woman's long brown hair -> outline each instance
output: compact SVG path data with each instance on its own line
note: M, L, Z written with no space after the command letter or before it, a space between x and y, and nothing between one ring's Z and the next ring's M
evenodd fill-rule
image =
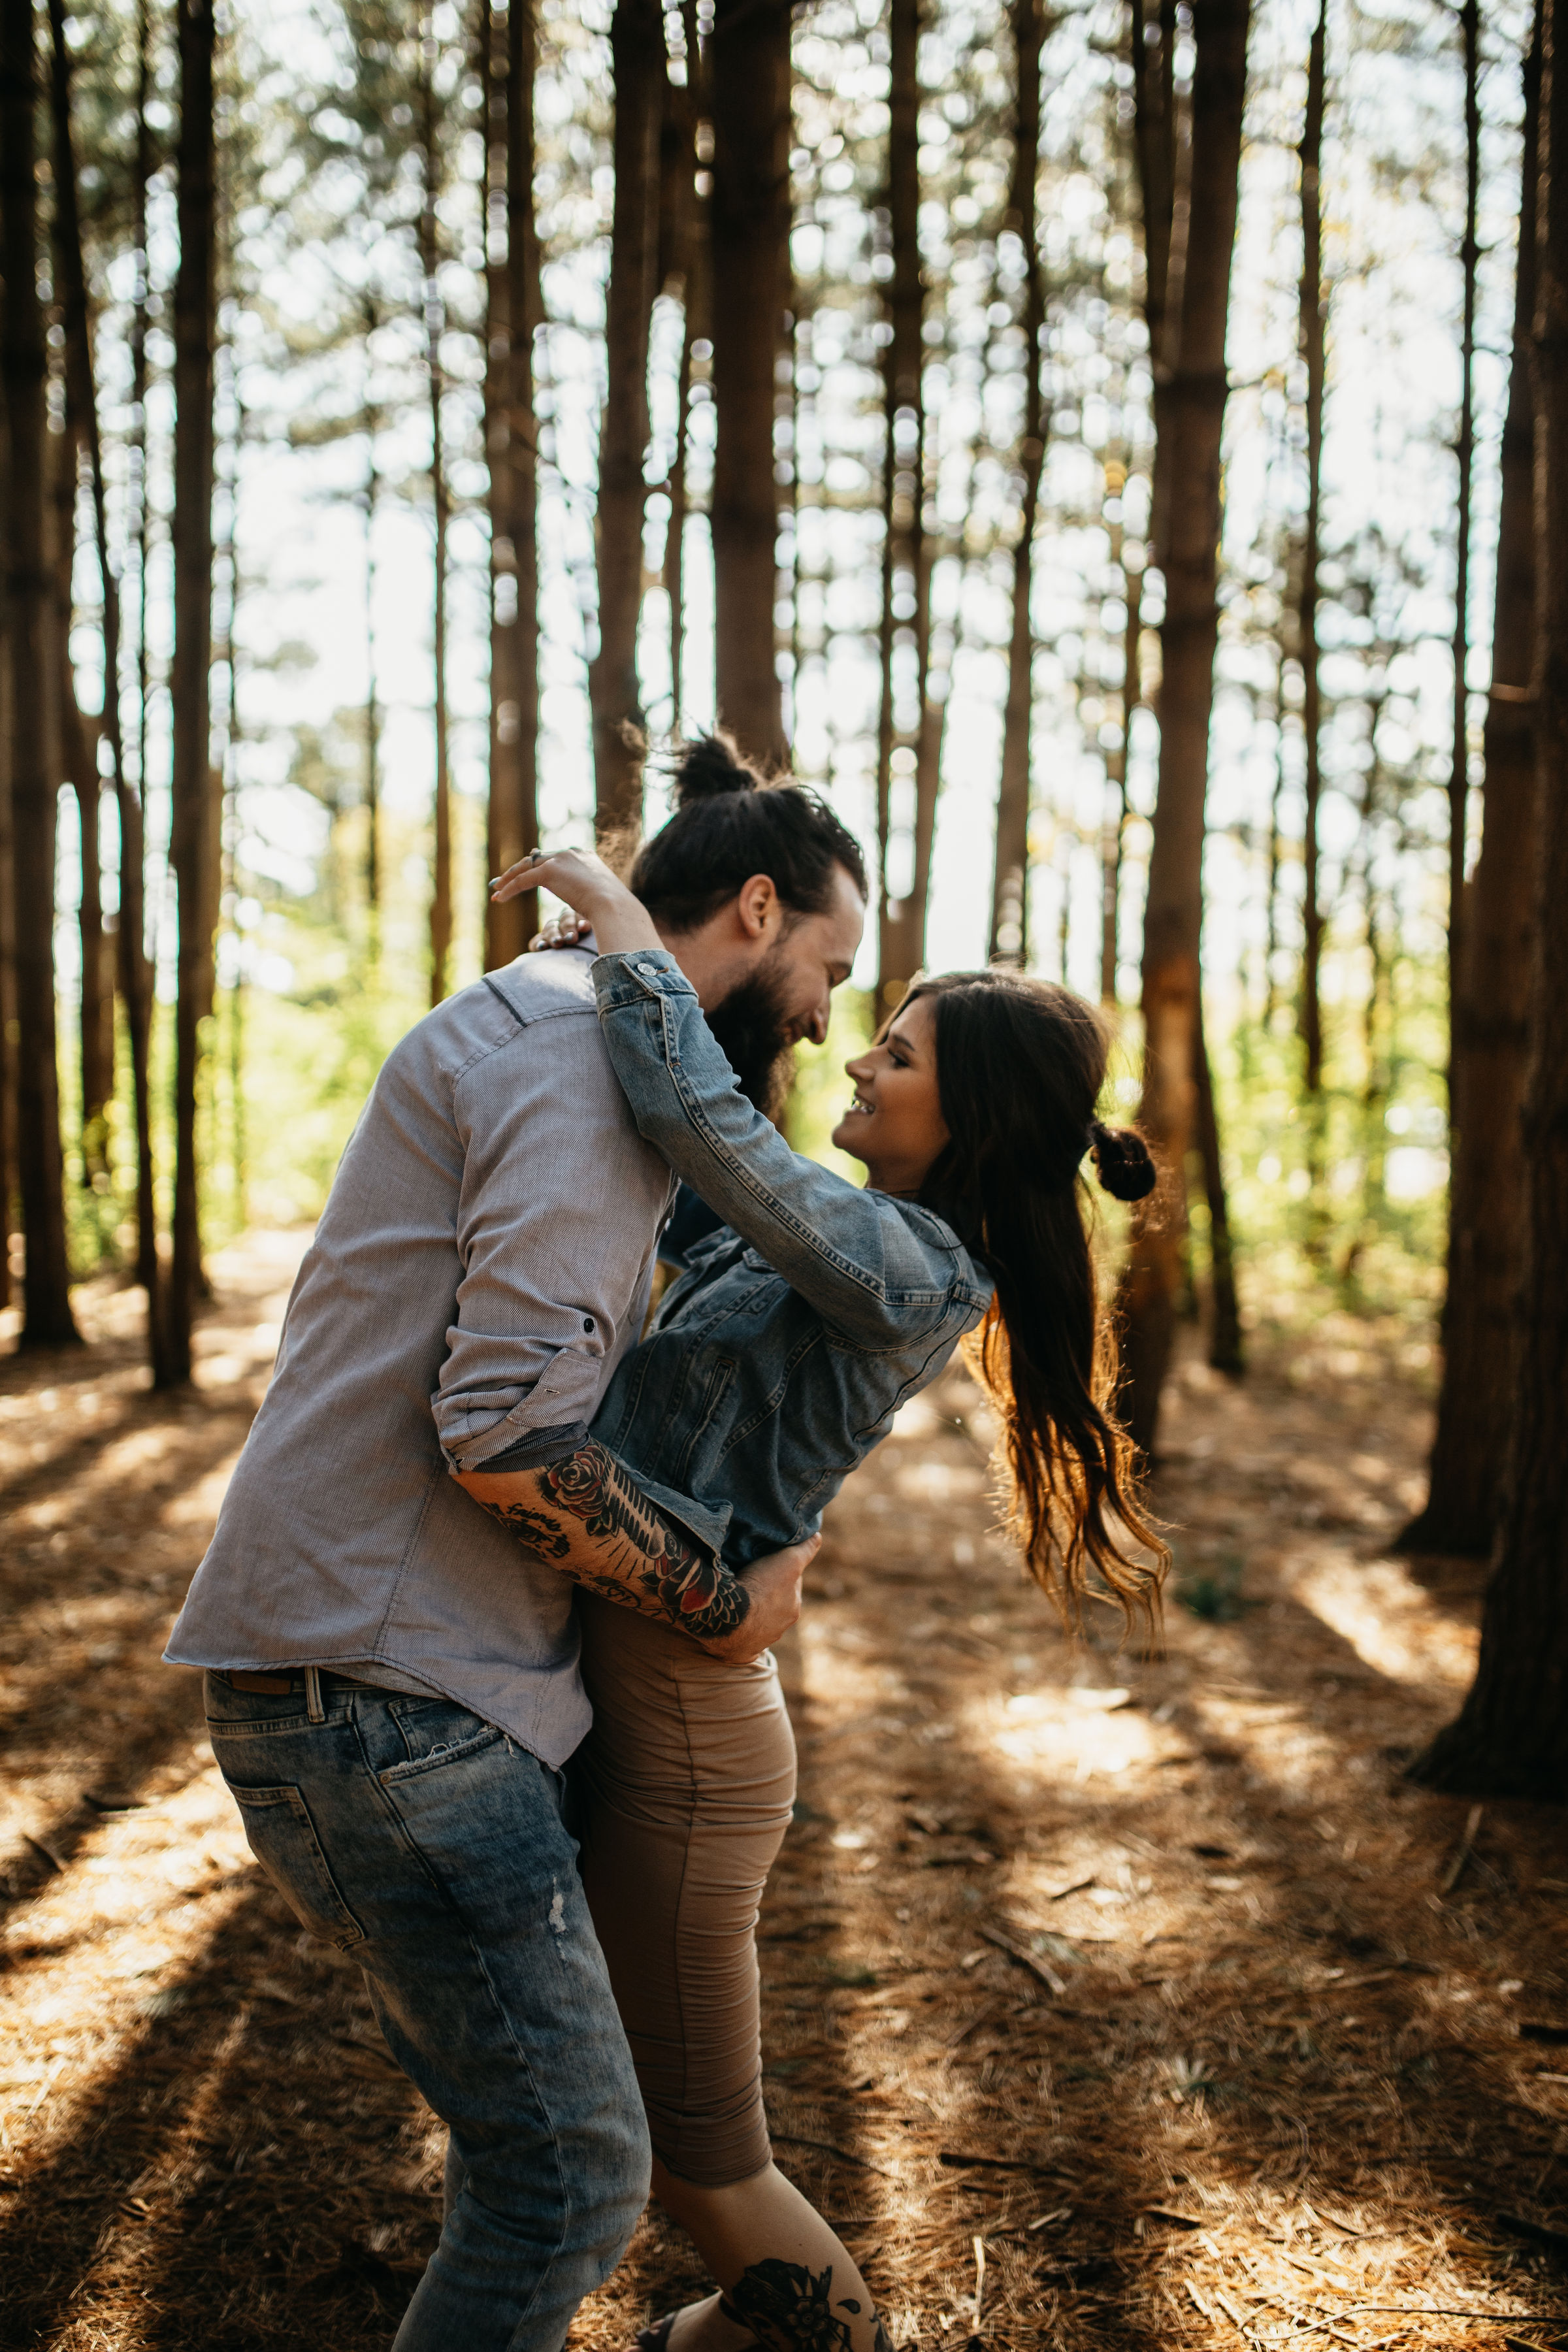
M1156 1623L1169 1555L1138 1499L1133 1446L1114 1415L1115 1349L1100 1303L1078 1170L1092 1147L1104 1185L1125 1198L1142 1197L1152 1182L1152 1161L1135 1130L1100 1129L1094 1116L1110 1052L1107 1029L1096 1009L1067 990L994 968L918 982L910 994L933 997L939 1098L951 1139L929 1172L920 1194L985 1263L996 1283L991 1310L964 1344L965 1357L989 1393L1001 1423L998 1454L1008 1520L1031 1573L1072 1622L1095 1573L1131 1622Z

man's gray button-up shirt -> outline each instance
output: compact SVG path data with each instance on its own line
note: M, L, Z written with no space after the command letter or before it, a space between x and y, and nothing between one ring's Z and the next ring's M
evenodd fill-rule
M569 1580L527 1553L454 1483L449 1467L477 1468L543 1432L584 1427L645 1316L658 1232L674 1192L666 1163L638 1135L602 1041L586 951L527 956L451 999L420 1022L386 1060L344 1156L290 1300L272 1382L232 1479L216 1532L168 1643L171 1663L251 1669L316 1664L407 1690L444 1694L499 1726L553 1767L565 1760L588 1727Z

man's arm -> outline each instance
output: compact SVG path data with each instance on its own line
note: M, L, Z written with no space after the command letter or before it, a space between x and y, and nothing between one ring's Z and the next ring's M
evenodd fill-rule
M799 1613L801 1575L819 1539L816 1538L759 1561L738 1577L651 1503L616 1459L591 1437L560 1459L538 1468L511 1471L459 1471L454 1475L468 1494L534 1553L592 1592L676 1628L728 1664L748 1664L786 1630Z

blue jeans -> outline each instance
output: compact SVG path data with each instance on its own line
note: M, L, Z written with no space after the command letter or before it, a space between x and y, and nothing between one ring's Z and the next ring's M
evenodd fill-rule
M495 1728L455 1704L356 1685L324 1672L275 1696L237 1691L221 1674L205 1676L208 1730L255 1855L304 1925L360 1963L388 2047L449 2130L447 2213L440 2240L395 2337L395 2352L558 2352L578 2304L618 2263L647 2196L650 2157L642 2104L562 1813L560 1778Z

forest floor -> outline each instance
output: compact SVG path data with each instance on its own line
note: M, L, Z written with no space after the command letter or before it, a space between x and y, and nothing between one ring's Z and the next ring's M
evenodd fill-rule
M1401 1779L1401 1765L1452 1711L1470 1673L1480 1575L1473 1563L1398 1561L1384 1549L1418 1496L1430 1416L1376 1329L1332 1318L1309 1340L1264 1346L1244 1387L1184 1360L1173 1387L1157 1497L1179 1549L1163 1655L1119 1649L1114 1621L1072 1643L989 1529L983 1413L960 1375L917 1401L837 1504L784 1666L802 1751L802 1798L763 1921L767 2089L779 2159L837 2221L880 2295L900 2347L1301 2345L1568 2346L1568 1868L1560 1814L1432 1798ZM194 1395L153 1399L138 1360L137 1295L90 1285L79 1296L89 1347L47 1359L0 1356L0 1488L6 1511L0 1877L0 2345L76 2352L384 2346L437 2231L440 2130L382 2048L356 1970L307 1940L253 1865L203 1736L198 1678L156 1661L265 1382L302 1234L255 1234L217 1260ZM623 2352L637 2326L703 2284L685 2242L650 2214L620 2271L573 2329L578 2352Z

